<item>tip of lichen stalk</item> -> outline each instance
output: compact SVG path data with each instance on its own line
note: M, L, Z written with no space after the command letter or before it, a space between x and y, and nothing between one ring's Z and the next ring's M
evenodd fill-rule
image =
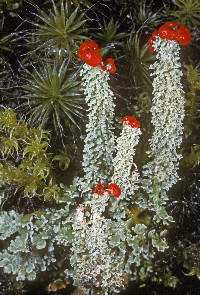
M132 127L133 128L141 127L140 126L140 122L136 120L137 119L133 116L125 116L122 120L122 124L123 126L128 125Z
M99 51L98 44L92 41L85 41L87 42L82 43L79 49L78 53L78 57L83 60L85 61L85 63L93 67L101 66L101 69L104 71L109 70L110 73L114 73L116 70L115 64L113 59L111 58L109 58L106 60L108 64L107 67L103 66L102 61L102 57Z
M149 42L149 49L150 53L155 53L153 46L152 46L155 40L156 36L158 36L162 39L174 40L179 42L180 45L184 46L188 45L191 41L191 34L190 32L185 26L176 24L175 22L167 22L157 30L153 32L151 37L148 42Z

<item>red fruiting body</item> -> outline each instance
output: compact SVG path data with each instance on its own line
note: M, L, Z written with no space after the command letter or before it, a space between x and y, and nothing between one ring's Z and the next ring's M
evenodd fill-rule
M111 66L109 70L111 72L109 73L114 73L116 70L115 63L114 65L114 60L111 58L109 58L106 60L109 65ZM104 71L106 71L108 68L104 66L101 65L101 69Z
M114 73L116 70L116 68L113 64L109 70L110 73Z
M149 40L149 49L150 53L154 53L155 51L152 45L155 40L156 35L160 35L158 36L163 39L174 40L178 41L180 44L184 46L189 44L191 41L191 34L189 30L182 25L178 25L177 23L173 22L167 22L156 31L153 32L151 37Z
M169 33L171 29L168 27L167 28L164 24L164 26L161 26L158 31L158 34L160 38L165 39L166 39L169 34Z
M109 65L114 65L114 60L111 58L109 58L106 60Z
M140 127L140 123L138 122L134 116L125 116L122 120L122 125L124 125L124 122L128 122L128 126L129 124L132 128L139 127Z
M111 183L110 185L109 183L108 189L113 191L111 192L113 196L117 198L118 197L120 196L121 192L121 190L117 184L113 183Z
M112 67L109 69L110 73L114 73L116 70L115 63L114 65L114 60L111 58L109 58L105 61L107 61L107 63Z
M157 30L152 33L152 37L155 38L158 34L159 31Z
M135 117L133 116L126 116L122 119L122 123L123 125L124 121L130 121L135 120Z
M81 45L79 50L78 55L79 58L84 60L87 64L93 67L99 66L100 65L102 61L102 57L99 52L98 44L92 41L86 41Z
M160 27L158 31L160 38L164 39L166 38L170 40L175 40L176 38L176 31L179 26L177 23L173 22L168 22L166 23L162 26Z
M155 53L155 51L152 45L149 45L149 52L151 53Z
M103 195L105 191L106 187L106 185L104 184L98 183L95 188L93 192L100 195Z
M167 37L168 40L176 40L176 32L172 29L170 30L169 31Z
M163 25L173 28L178 28L179 25L177 23L173 22L167 22Z
M132 121L130 125L132 128L136 128L140 127L140 122L136 120L137 121Z
M183 46L184 46L188 45L191 41L191 34L189 30L182 25L179 26L181 27L177 30L176 35L176 40L180 42L179 43Z
M101 65L101 69L104 71L108 70L107 69L107 67Z
M107 70L107 67L102 66L101 64L102 62L102 57L99 52L98 44L92 41L87 41L82 44L81 44L80 48L78 52L78 57L83 60L89 65L93 67L101 66L101 68L103 71ZM107 61L110 66L110 70L109 68L110 73L114 73L116 71L116 67L115 66L114 61L112 58L108 58Z
M82 58L82 53L87 50L90 49L98 49L98 44L93 41L87 41L83 43L82 43L78 52L78 56L81 60Z
M136 128L140 127L140 122L135 119L136 120L131 121L129 124L132 128Z
M116 184L112 183L108 186L108 189L106 189L106 185L104 184L102 184L98 183L95 188L93 192L99 195L103 195L105 192L109 194L109 195L111 194L115 197L119 197L120 193L121 195L121 191L120 189Z
M102 56L100 54L98 49L89 49L85 50L82 54L82 59L89 65L93 67L99 66L101 64L102 60Z
M155 40L155 37L151 36L153 37L149 38L148 42L149 42L150 45L152 45Z

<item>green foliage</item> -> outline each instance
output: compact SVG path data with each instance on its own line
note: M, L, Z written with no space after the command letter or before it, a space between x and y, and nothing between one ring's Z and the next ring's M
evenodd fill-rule
M190 151L189 155L186 156L186 162L194 168L200 164L200 145L194 144L191 148L191 153Z
M31 76L24 87L26 89L26 93L23 98L27 101L24 106L30 115L33 122L38 124L42 127L53 121L54 127L56 131L62 134L65 125L72 130L71 124L77 125L74 116L81 118L83 118L83 107L79 104L83 104L84 100L80 91L80 82L77 81L76 72L71 73L67 61L64 59L60 65L55 61L53 65L50 63L43 64L31 74Z
M179 279L175 276L173 275L172 266L170 262L170 267L165 265L162 266L154 270L154 274L153 272L151 276L153 282L156 282L165 286L166 287L170 287L174 288L177 287L178 283L179 283Z
M168 11L168 15L172 17L173 20L186 26L189 28L198 26L199 24L200 26L200 4L198 0L172 0L172 2L176 5L177 9L175 10L170 10Z
M134 36L132 32L129 38L126 43L124 48L125 52L125 57L127 61L129 69L130 76L133 80L134 86L140 86L144 85L149 88L152 81L150 77L149 67L150 63L154 60L154 56L153 55L149 53L149 46L148 42L146 43L141 47L140 43L141 43L139 35L136 33Z
M195 167L200 164L199 163L199 156L200 158L199 149L199 145L194 144L197 142L198 138L198 133L199 127L200 125L198 120L199 116L200 102L199 98L200 82L200 72L199 67L195 67L192 65L188 66L185 66L185 71L184 73L188 82L189 90L186 95L186 126L184 134L186 139L187 140L189 144L185 144L187 145L183 148L184 159L183 159L185 163L190 165L191 166Z
M194 90L200 89L200 71L198 67L193 68L195 67L192 65L188 66L185 66L186 69L185 72L187 78L187 82L188 81L190 85L191 91Z
M39 269L42 271L45 271L48 264L55 261L55 259L52 250L54 250L49 248L50 244L48 245L49 251L42 258L42 252L37 251L43 249L47 246L46 240L48 239L50 232L50 227L45 229L45 225L47 222L46 218L40 213L35 212L34 215L23 216L13 211L1 213L0 224L0 239L5 240L10 237L14 233L18 235L10 241L10 245L7 250L3 250L0 254L0 266L4 268L4 273L12 273L17 276L16 279L19 280L25 280L26 278L30 280L34 280ZM4 229L6 225L10 229L5 233ZM35 224L32 224L34 217L36 220ZM37 233L38 229L42 229L41 233ZM31 241L32 247L29 246ZM51 229L51 230L53 234L53 230Z
M8 35L4 37L0 38L0 48L3 52L3 50L7 51L11 51L11 50L7 45L7 44L13 36L13 34L9 34L11 35ZM2 54L2 52L0 52L1 56Z
M6 90L7 92L8 86L7 87L8 84L11 80L12 73L10 65L5 59L3 55L2 57L0 57L1 70L0 75L1 87L0 92L1 98L3 95L1 93L4 89L5 92Z
M166 265L162 265L162 263L158 263L155 269L154 260L158 252L164 252L168 247L167 243L165 238L160 235L154 230L150 230L146 225L142 224L138 224L132 227L132 232L126 233L126 239L129 247L131 247L125 268L128 273L133 272L134 277L137 277L140 281L144 281L149 278L154 281L158 281L160 277L158 270L163 269L161 268L166 268ZM166 274L169 274L170 270L166 271ZM163 278L162 281L163 284Z
M186 96L187 101L186 99L187 115L188 113L187 119L187 123L188 127L191 127L191 124L195 124L194 125L197 123L196 120L198 117L198 111L200 107L200 102L198 92L199 89L200 91L200 72L199 67L193 67L193 65L189 65L191 66L185 66L185 70L184 74L186 75L187 81L189 85L189 91Z
M150 110L152 105L152 94L149 93L145 91L141 93L140 93L136 96L131 98L131 102L132 101L134 102L128 106L128 109L130 113L136 113L138 118L142 118L147 116L147 114L150 114Z
M5 186L13 186L18 190L23 187L23 196L28 197L38 196L42 197L43 196L45 200L58 199L60 188L54 183L52 183L52 171L53 167L51 161L51 154L47 152L50 139L49 132L45 131L38 127L30 129L24 121L17 121L16 116L12 109L3 108L5 110L0 112L0 121L1 135L0 139L1 143L0 147L0 151L4 159L0 164L0 176ZM15 161L12 159L18 159Z
M87 0L65 0L66 2L67 7L71 8L69 7L73 6L78 7L81 5L85 6L86 7L90 7L92 4L92 2ZM64 0L59 0L54 4L57 6L58 6L62 5L63 1ZM52 0L46 0L45 4L46 3L52 3Z
M190 272L185 272L185 275L188 276L192 276L196 275L199 280L200 280L200 255L199 246L199 242L198 240L197 244L191 244L188 246L182 244L179 246L183 249L180 249L182 253L183 250L183 257L180 257L183 259L184 256L184 262L183 266Z
M157 26L161 23L161 13L159 12L153 12L151 8L146 6L146 3L142 2L139 3L139 8L136 10L134 10L133 17L134 21L136 22L135 26L139 26L139 30L142 30L147 28L151 28L151 29Z
M118 22L114 22L114 20L112 17L107 25L104 18L104 24L102 25L99 23L100 32L93 36L98 40L98 42L102 43L103 49L101 49L101 54L103 54L103 55L109 51L109 49L114 47L115 49L115 46L122 46L123 44L122 42L124 38L125 38L130 34L128 34L124 32L119 33L118 30L119 30L119 26ZM116 53L116 48L115 51Z
M76 146L74 145L70 146L72 147L66 146L64 150L59 150L60 154L55 156L52 160L53 161L58 161L59 163L59 165L60 169L65 170L67 169L70 163L69 153L71 150L76 148Z
M53 6L53 10L48 14L44 11L41 10L37 16L39 22L36 22L35 25L38 29L34 34L36 38L36 42L34 45L36 50L43 51L48 54L52 54L56 53L62 56L68 56L73 57L83 40L88 38L84 35L87 31L85 25L86 19L84 13L79 14L79 7L76 8L72 13L70 8L69 10L68 3L65 6L61 0L60 11L56 6L53 0L52 1Z

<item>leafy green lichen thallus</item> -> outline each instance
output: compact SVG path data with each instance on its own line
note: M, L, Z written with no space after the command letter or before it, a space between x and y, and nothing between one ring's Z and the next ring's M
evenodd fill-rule
M11 240L8 248L3 250L0 254L0 266L4 268L4 273L11 273L16 275L16 280L25 280L26 278L29 280L35 280L37 271L45 271L48 266L55 261L53 250L54 249L52 239L50 232L51 232L50 223L48 226L48 219L46 219L42 212L36 212L29 216L24 216L13 211L1 213L0 224L0 239L5 240L15 234L16 238ZM42 249L46 249L46 255L43 254Z
M72 200L67 203L64 209L54 210L36 211L33 213L25 215L14 212L16 211L1 212L0 221L0 239L3 245L10 245L0 252L0 267L3 267L5 273L11 273L16 276L16 280L34 280L40 271L44 271L51 268L56 261L55 254L55 244L67 246L71 245L73 238L72 228L71 225L73 221L69 214L69 205L74 202Z

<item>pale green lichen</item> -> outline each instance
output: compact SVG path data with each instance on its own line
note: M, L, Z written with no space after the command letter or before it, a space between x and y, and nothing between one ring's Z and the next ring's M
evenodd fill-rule
M90 182L95 182L108 180L108 182L112 172L112 162L115 143L115 139L113 131L114 108L115 106L114 101L114 95L110 88L108 83L109 77L109 72L100 70L100 67L92 67L84 64L81 74L83 78L82 86L84 87L84 92L86 96L86 101L89 107L89 121L86 127L86 134L83 159L83 165L85 173L85 179Z
M121 191L120 199L123 199L130 195L135 193L133 192L139 188L138 183L139 177L139 173L136 164L132 161L135 154L135 147L138 143L141 132L140 128L133 128L129 125L125 125L120 136L117 140L117 153L113 161L114 171L112 178L112 182L116 183L120 187Z
M86 285L90 282L92 282L93 286L105 288L105 294L107 294L108 290L120 290L124 285L124 272L121 266L121 258L125 255L113 248L118 245L118 241L113 241L114 235L112 228L113 222L103 216L109 197L108 193L101 196L94 194L92 200L81 206L77 207L76 220L73 224L74 238L71 250L73 254L70 259L70 262L74 270L73 275L74 283L77 285ZM69 274L67 270L65 274Z
M110 212L112 212L112 216L117 219L125 218L126 214L126 209L129 204L134 193L139 187L139 174L137 166L134 162L133 158L135 154L135 147L138 143L141 132L140 128L133 128L129 125L124 125L121 134L117 140L117 147L116 145L117 154L113 160L114 172L112 178L112 182L117 184L121 190L121 194L117 200L113 201L112 206L110 206Z
M153 93L154 94L151 111L152 115L152 119L151 121L154 127L153 137L149 140L150 144L150 150L147 152L150 160L143 168L143 189L147 192L149 199L147 208L156 212L154 219L158 221L162 220L166 220L172 221L172 219L167 213L165 209L165 205L168 198L166 192L180 179L177 172L178 168L178 163L182 156L177 151L181 144L183 131L184 105L184 98L181 81L182 72L179 55L180 47L178 42L160 38L157 36L153 46L157 54L156 56L157 60L151 67L154 71L152 75L154 76L153 87L154 88Z

